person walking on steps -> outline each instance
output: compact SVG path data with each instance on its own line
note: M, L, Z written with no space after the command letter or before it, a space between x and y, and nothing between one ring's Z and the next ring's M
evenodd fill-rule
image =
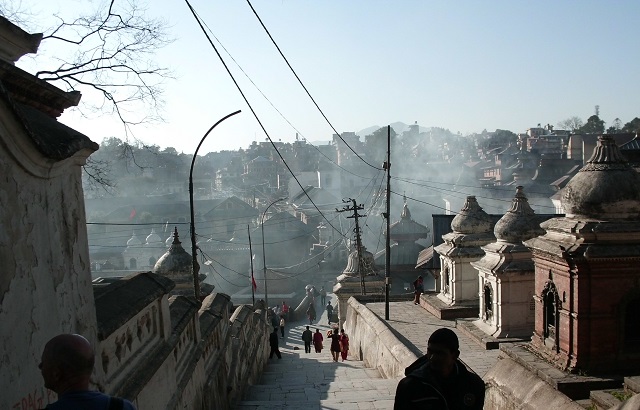
M281 338L284 339L285 329L285 320L284 315L280 315L280 319L279 324L281 334Z
M328 302L325 309L326 309L327 315L327 323L330 324L333 313L333 307L330 302Z
M312 324L316 319L316 312L313 301L309 306L306 312L309 320L309 324Z
M424 287L423 278L422 276L418 276L418 278L413 282L414 290L414 304L416 305L420 304L420 295L425 292L424 291Z
M343 362L347 359L349 348L349 339L344 330L345 329L341 329L340 332L340 337L339 341L340 345L340 349L341 357Z
M323 285L320 289L319 294L320 292L321 305L324 306L326 302L326 298L327 294L326 290L325 290Z
M311 343L313 339L313 335L309 328L309 326L306 326L306 330L304 331L303 332L301 337L304 342L305 348L305 353L311 353Z
M328 336L329 339L331 339L331 347L330 347L332 358L335 363L336 361L337 363L340 352L340 336L337 330L338 329L332 330L330 330Z
M282 358L280 350L279 352L278 334L277 336L278 328L274 326L274 331L270 334L269 338L270 348L271 348L269 358L270 359L272 358L274 353L275 353L279 360L280 359Z
M316 332L313 335L313 342L315 349L316 353L321 353L322 347L323 349L323 345L322 343L324 338L323 337L322 333L320 332L318 328L316 328Z

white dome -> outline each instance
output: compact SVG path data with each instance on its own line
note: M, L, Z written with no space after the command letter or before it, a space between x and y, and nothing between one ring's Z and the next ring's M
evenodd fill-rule
M152 228L152 230L150 234L146 237L146 243L147 245L161 243L162 241L161 237L154 231L156 230Z
M139 239L135 233L134 231L133 234L131 238L127 241L127 245L128 247L133 246L138 246L142 245L142 241Z

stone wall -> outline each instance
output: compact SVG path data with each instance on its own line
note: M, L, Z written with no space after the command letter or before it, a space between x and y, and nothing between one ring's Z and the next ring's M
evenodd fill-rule
M173 287L171 281L161 276L148 272L134 275L96 291L99 332L98 365L95 373L102 372L103 385L98 386L103 390L126 398L134 402L139 410L152 409L228 409L240 400L245 388L259 378L267 361L269 328L264 311L241 305L231 313L232 305L228 295L214 293L208 296L199 307L195 300L182 296L167 297L167 292ZM131 300L132 294L138 294L137 298Z
M358 298L367 298L365 297L352 297L348 299L345 327L346 333L350 335L350 354L363 361L367 367L376 368L386 378L397 378L404 377L404 369L420 357L418 353L412 351L399 341L392 328L385 322L381 320L364 305L359 302Z
M576 403L528 370L508 357L501 356L497 363L491 368L483 378L487 385L484 408L486 410L500 410L535 409L544 410L548 409L583 410L583 407Z
M90 152L85 150L59 162L42 156L28 136L24 125L16 120L13 107L0 94L0 265L2 269L0 276L0 321L2 329L0 333L0 390L0 408L42 408L56 397L43 387L43 382L38 366L45 343L59 333L82 333L92 342L96 342L96 321L94 308L84 308L93 305L85 216L80 167Z

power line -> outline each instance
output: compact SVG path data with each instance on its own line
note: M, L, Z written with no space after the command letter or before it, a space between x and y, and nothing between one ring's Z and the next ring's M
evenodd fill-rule
M366 178L343 167L334 161L317 147L313 144L309 143L304 136L304 134L295 127L288 119L273 103L262 91L231 54L213 32L207 24L203 20L203 24L235 64L238 68L271 106L299 135L303 137L304 140L330 162L339 168L350 174L360 178Z
M249 0L247 2L256 17L265 31L295 77L318 110L329 125L335 133L350 150L362 161L369 166L375 169L381 170L382 168L372 165L363 158L342 138L340 134L331 123L310 93L287 59L274 39L269 31L264 24Z
M208 35L203 26L200 19L188 0L185 0L198 24L208 40L236 87L258 123L276 152L291 175L298 184L315 208L331 227L342 235L344 234L334 227L313 201L304 188L287 163L260 120L257 114L244 94L241 88L214 44Z

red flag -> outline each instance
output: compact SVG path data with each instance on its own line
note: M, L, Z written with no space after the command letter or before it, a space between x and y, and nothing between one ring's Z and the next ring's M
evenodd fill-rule
M257 289L257 284L253 275L253 274L252 272L251 279L253 289L254 293Z
M134 208L132 208L132 210L130 214L130 220L132 220L136 215L136 209Z

